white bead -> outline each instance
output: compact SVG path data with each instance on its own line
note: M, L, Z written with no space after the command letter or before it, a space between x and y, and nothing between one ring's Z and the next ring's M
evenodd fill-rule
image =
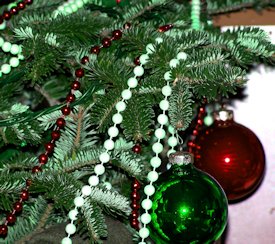
M83 186L81 191L84 196L90 196L92 192L92 188L88 185L84 185L86 186Z
M154 40L159 44L163 42L163 38L159 37L158 37Z
M115 106L117 111L120 112L124 111L126 108L126 103L124 101L120 101L115 105L117 106Z
M159 142L157 142L153 144L152 149L154 153L155 151L156 155L157 153L161 153L163 150L163 145Z
M9 62L9 63L11 66L12 67L18 67L19 63L19 59L16 57L12 57Z
M67 233L71 235L75 233L76 231L76 226L74 224L70 223L71 224L67 224L65 230Z
M168 141L168 145L171 147L175 147L178 143L177 138L175 137L169 137Z
M4 42L4 44L2 46L2 50L5 52L10 52L11 48L11 46L12 46L10 42Z
M168 116L164 114L160 114L157 119L159 124L164 125L168 123Z
M73 3L70 5L73 12L76 12L78 9L77 5L74 3Z
M110 155L106 152L104 152L100 154L99 158L100 162L105 163L109 162L110 160ZM111 128L113 128L112 126ZM110 131L110 128L109 129Z
M84 4L82 0L78 1L76 1L76 4L78 8L82 8Z
M172 164L170 163L169 162L166 166L166 169L169 170L171 168Z
M151 43L147 45L146 48L147 53L150 54L154 52L155 50L155 48L153 44Z
M123 120L123 118L121 114L119 113L117 113L113 115L112 119L113 123L118 124L120 124Z
M107 182L105 182L104 185L108 190L111 190L112 186L111 183Z
M152 206L152 201L149 199L144 199L141 204L143 208L143 209L148 210L150 210Z
M150 233L148 228L144 227L140 229L139 232L139 236L142 238L147 238L148 237Z
M101 164L99 164L95 166L94 170L95 174L99 175L103 175L105 172L105 167Z
M171 154L177 152L173 149L170 149L167 153L168 158L170 155Z
M159 128L155 130L155 135L158 139L162 139L165 138L166 133L164 129L160 128Z
M145 244L147 243L142 241L137 244Z
M167 85L163 87L162 90L162 94L165 96L170 96L172 93L172 88L168 85Z
M84 202L84 198L80 196L79 196L75 198L74 201L75 206L79 207L83 206Z
M97 175L94 175L90 176L88 181L91 186L97 186L99 183L99 177Z
M169 125L168 128L169 133L174 134L175 132L175 130L172 125Z
M142 217L140 218L142 223L145 224L147 224L151 222L151 218L150 214L146 213L144 213L140 216Z
M75 221L77 218L78 211L75 209L74 209L70 211L68 215L71 220Z
M179 64L179 60L177 59L174 59L170 60L169 64L170 68L174 68Z
M139 76L139 77L143 75L144 73L144 68L141 66L137 66L135 67L133 73L134 71L135 76Z
M164 79L167 81L171 80L172 79L172 75L171 71L167 71L164 75Z
M10 73L11 69L11 66L8 64L3 64L1 67L1 71L3 74L7 74Z
M144 188L144 193L148 196L152 196L155 192L155 187L152 185L146 185Z
M136 88L138 84L138 80L134 77L132 77L128 79L127 84L130 88Z
M113 126L109 128L108 131L108 135L111 137L117 137L119 133L119 131L117 127ZM108 159L107 163L109 161Z
M166 100L162 100L159 105L160 108L164 111L168 110L169 106L169 102Z
M153 182L157 181L157 180L159 176L157 172L156 171L153 171L149 172L147 177L149 181Z
M68 237L64 237L66 238L63 238L61 244L72 244L72 240Z
M114 147L114 141L110 139L109 139L105 141L104 144L104 148L108 150L112 150Z
M208 126L212 125L214 121L212 116L208 115L204 118L204 123L207 127Z
M124 100L129 100L132 96L132 92L130 90L126 89L122 91L121 95Z
M150 161L151 166L154 168L158 168L161 164L161 159L160 158L155 156L156 157L153 157Z
M0 39L0 46L1 48L4 43L4 40L1 36Z
M177 59L182 60L186 60L187 58L187 54L184 52L179 52L177 55Z
M1 24L0 25L0 30L4 30L6 27L6 22L5 21Z
M13 44L11 47L11 51L10 49L11 54L16 55L21 51L20 45L19 47L17 44Z
M149 60L149 55L147 54L142 54L139 58L139 60L142 65L146 64Z

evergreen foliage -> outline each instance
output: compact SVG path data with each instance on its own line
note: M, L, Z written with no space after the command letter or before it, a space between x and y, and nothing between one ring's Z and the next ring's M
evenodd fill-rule
M207 12L202 13L203 28L199 31L190 30L190 4L183 0L129 0L121 7L110 1L92 0L75 14L54 16L52 13L65 1L57 0L34 0L32 5L11 20L1 34L5 39L22 45L25 60L9 74L0 76L0 219L4 218L6 212L12 209L12 203L17 199L26 179L31 178L34 183L30 188L31 196L15 225L10 228L8 238L0 239L0 243L13 243L19 240L28 240L37 230L67 220L67 212L73 207L73 200L78 191L87 181L98 161L98 157L103 150L102 143L107 137L107 130L111 124L116 104L120 98L121 91L127 87L127 80L131 77L134 66L133 60L145 51L145 46L149 43L153 43L156 37L163 38L163 44L154 44L156 51L145 66L145 75L140 77L138 87L133 90L133 96L123 114L123 122L105 175L81 209L79 232L84 235L88 234L91 242L100 243L102 237L107 237L107 229L103 214L119 215L126 224L130 211L129 202L130 190L129 185L133 177L146 181L152 141L152 134L157 125L158 104L163 97L161 89L166 83L163 77L164 73L170 70L169 61L181 51L187 53L187 59L181 61L177 67L172 69L172 81L173 93L170 99L169 115L171 124L179 130L185 130L196 115L193 113L197 100L205 97L210 101L220 96L227 96L246 82L246 72L253 63L275 64L275 49L265 32L257 28L236 29L222 33L216 28L207 23L207 19L218 13L234 11L247 7L261 8L275 5L274 0L267 1L245 0L207 0ZM81 92L76 93L73 112L66 119L66 127L57 143L53 156L42 172L36 175L31 174L31 169L37 162L37 155L43 151L43 144L50 140L50 130L61 113L60 109L64 104L65 98L75 77L74 70L80 66L84 68L86 76L81 80ZM102 38L111 36L111 31L122 27L125 22L131 22L131 28L123 31L123 36L121 40L113 42L111 47L102 50L98 56L90 54L90 48L95 45L99 45ZM142 143L143 152L140 156L135 154L130 150L136 142ZM174 23L174 28L166 33L156 31L159 26ZM87 54L91 60L88 65L80 64L80 58ZM11 56L0 52L0 66ZM112 190L106 189L106 182L112 184ZM0 6L0 11L4 10L6 6Z

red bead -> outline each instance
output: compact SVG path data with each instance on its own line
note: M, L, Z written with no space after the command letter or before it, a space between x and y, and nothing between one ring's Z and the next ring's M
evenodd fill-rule
M70 107L64 106L66 107L63 107L61 111L62 111L62 114L67 116L68 115L72 112L71 111Z
M134 200L133 200L131 204L131 208L135 210L139 209L140 207L140 205L138 201Z
M140 196L138 192L134 191L131 193L131 199L134 200L139 201L140 200Z
M52 153L54 149L55 145L52 143L50 142L45 144L45 149L48 153Z
M131 217L137 219L139 215L138 211L137 210L133 210L131 213Z
M28 200L29 196L29 192L26 190L22 190L20 197L23 201L24 201Z
M136 219L131 219L130 223L132 228L138 229L139 227L139 221Z
M90 52L93 54L94 54L98 55L100 51L100 47L99 46L95 46L91 48Z
M11 13L7 11L4 11L2 15L5 20L9 20L11 17Z
M70 93L70 94L67 95L66 100L66 101L70 103L70 102L74 102L75 100L75 95Z
M21 10L23 10L25 7L25 3L23 2L18 2L17 7Z
M193 135L196 136L198 135L198 130L193 130Z
M132 188L138 190L142 187L141 186L138 180L136 179L135 178L132 184Z
M124 30L125 28L126 30L131 28L131 23L127 22L123 25Z
M138 65L136 66L140 65L140 61L139 57L136 57L134 60L135 65Z
M42 172L42 171L41 167L37 166L36 166L32 168L32 173L37 173Z
M71 87L73 90L79 90L81 85L79 81L74 81Z
M114 40L117 40L121 38L122 36L122 31L120 30L115 30L112 32L112 36Z
M14 15L18 14L19 9L16 7L14 7L10 9L10 13Z
M48 156L45 154L41 154L39 157L39 163L42 164L46 164L48 161Z
M65 118L58 118L56 122L56 125L60 128L64 128L66 124L65 120L63 119Z
M103 46L103 47L108 48L106 47L110 47L112 42L110 38L103 38L102 42L101 42Z
M16 216L14 214L10 213L8 215L7 213L6 219L9 224L12 224L16 222Z
M190 141L187 143L188 147L194 147L194 142L192 141Z
M33 0L24 0L24 3L28 5L32 4L33 2Z
M13 205L13 209L17 212L20 212L21 211L23 207L22 203L18 201L19 202L17 202Z
M26 184L28 187L32 185L32 180L31 179L27 179L26 182Z
M85 56L81 59L81 63L84 64L85 64L89 62L89 58L86 56Z
M142 149L140 145L139 144L135 144L137 145L133 146L132 151L137 154L141 153L141 149Z
M200 107L199 110L200 113L205 113L205 108L204 107Z
M61 134L60 131L56 130L54 131L52 131L51 136L51 138L55 141L59 140Z
M8 227L5 225L0 225L0 236L6 236L8 232Z
M81 68L79 68L75 70L75 73L76 77L81 78L84 76L84 70Z
M198 125L202 125L203 123L204 122L200 119L198 119L197 122Z
M171 24L167 24L169 25L164 25L159 27L158 30L160 32L165 32L173 28L173 25Z

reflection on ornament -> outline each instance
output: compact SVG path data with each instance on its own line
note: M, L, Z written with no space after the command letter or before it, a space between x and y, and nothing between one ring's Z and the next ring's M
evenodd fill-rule
M221 185L227 194L228 200L233 201L239 200L247 196L257 188L264 174L265 162L265 158L263 148L259 140L253 132L244 126L237 123L233 120L233 111L222 110L215 113L214 117L215 120L213 125L200 132L195 141L194 151L195 157L195 166L213 176Z
M156 192L152 199L153 205L152 204L151 222L149 226L150 230L150 235L155 242L159 244L170 243L182 243L186 244L195 243L202 243L204 244L211 243L219 238L225 228L227 221L227 200L225 194L219 184L209 175L195 168L192 163L193 158L191 154L182 152L178 152L170 155L171 169L161 175L155 184Z

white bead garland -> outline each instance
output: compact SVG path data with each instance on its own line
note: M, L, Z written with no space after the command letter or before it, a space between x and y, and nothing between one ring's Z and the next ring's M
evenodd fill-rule
M89 0L70 0L72 1L68 1L59 6L52 14L52 15L55 19L58 15L62 14L63 15L68 15L76 12L84 6L88 1Z
M163 151L163 146L160 142L165 136L165 132L163 133L163 128L168 122L168 116L165 114L169 107L168 97L172 94L172 90L170 86L171 76L171 70L164 73L164 79L168 82L162 89L162 94L164 95L164 99L160 102L159 106L163 113L159 115L157 119L161 127L154 132L157 138L157 142L153 144L152 149L155 155L150 162L152 167L153 167L152 171L148 173L148 177L149 183L144 188L144 192L147 197L142 201L141 205L145 212L142 216L146 216L142 218L141 217L142 227L139 232L139 235L141 239L141 243L146 243L145 240L149 235L149 229L145 226L150 222L147 215L150 215L148 211L152 208L152 202L149 197L154 194L155 190L152 184L158 179L158 174L155 170L161 165L161 161L158 155ZM172 135L168 140L168 144L173 148L169 151L174 150L174 148L178 142L177 138L175 136L175 131L173 127L169 126L169 131ZM185 54L181 52L177 54L177 58L171 59L169 63L170 69L175 68L179 64L179 60L185 59Z
M99 176L105 173L105 168L103 164L108 162L110 160L110 156L109 151L113 150L115 144L112 138L115 138L119 133L117 126L118 124L122 123L123 119L121 112L126 109L126 105L125 101L129 100L132 96L131 88L135 88L138 84L137 77L144 75L144 69L142 66L148 61L149 55L155 51L155 46L152 44L147 44L146 49L147 53L143 54L142 59L141 65L135 67L133 71L134 76L128 79L127 83L128 89L123 90L121 94L121 99L115 106L117 113L112 116L112 120L114 124L108 130L108 135L111 137L105 141L103 145L106 151L100 154L99 159L100 163L95 166L94 171L95 175L90 176L88 180L90 186L83 186L82 190L82 195L75 198L74 200L75 208L74 210L77 211L77 208L83 206L84 202L84 198L88 197L92 191L92 187L99 185ZM69 218L71 219L71 223L66 226L67 237L63 238L62 243L63 244L69 243L71 240L69 236L75 232L73 228L73 222L77 219L76 212L72 212L73 210L70 213ZM154 186L151 184L146 186L146 190L148 194L154 194L155 190ZM149 236L149 230L145 227L140 230L140 234L145 238ZM143 201L144 208L149 209L152 207L152 202L148 199L147 201ZM155 147L156 151L163 150L162 144L156 143ZM157 165L161 163L160 159L156 158L153 164ZM165 124L169 121L167 116L161 118ZM154 173L149 176L153 180L157 177ZM157 42L162 42L159 38Z
M15 57L11 57L9 61L9 63L5 63L1 65L0 70L0 76L1 78L3 74L8 74L10 73L12 68L14 68L18 67L21 59L24 59L23 55L21 55L22 51L22 49L19 45L15 44L11 44L10 42L6 42L1 36L0 38L0 46L4 52L9 53L10 53L13 55L18 55Z

